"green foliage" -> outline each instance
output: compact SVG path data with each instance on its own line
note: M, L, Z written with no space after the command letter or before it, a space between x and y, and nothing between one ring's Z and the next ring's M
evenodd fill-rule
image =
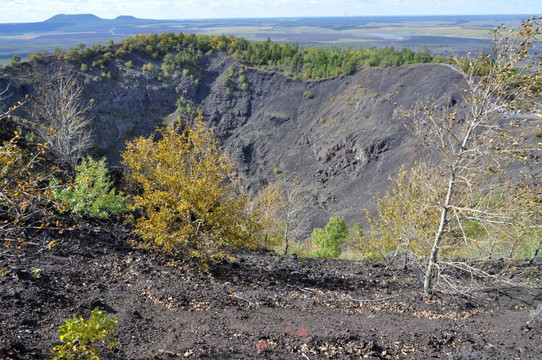
M441 56L434 57L428 50L414 51L407 49L396 50L392 47L369 49L351 49L303 47L295 43L276 44L269 39L261 42L250 42L243 38L222 35L216 36L199 34L163 33L131 36L118 44L96 45L89 48L82 44L66 51L55 49L55 56L71 62L82 62L91 58L95 60L93 67L103 70L106 64L128 54L137 52L145 54L155 60L162 60L161 68L165 76L169 76L177 69L200 71L203 54L211 55L214 50L231 52L235 59L251 63L262 68L281 72L295 78L315 79L341 75L350 75L363 66L396 66L424 62L447 62L451 61ZM232 67L229 71L229 77L235 77L239 74ZM147 67L143 71L152 71ZM239 78L240 84L245 83Z
M320 228L317 228L313 230L311 237L314 249L312 256L320 258L337 258L342 252L341 247L346 240L348 233L348 225L342 217L331 217L324 229Z
M241 88L242 91L247 91L249 90L249 86L248 83L244 82L246 83L242 83L240 88Z
M82 159L81 165L76 166L76 176L73 184L66 187L60 185L60 181L53 177L50 181L53 199L59 202L56 209L62 212L83 213L91 217L103 219L107 218L111 215L125 214L128 210L126 203L127 197L122 193L116 193L115 189L112 189L112 182L109 178L107 171L107 167L104 158L98 161L88 157Z
M44 52L35 52L31 54L28 56L28 60L35 62L39 62L43 61L43 58L47 55L47 51L42 51Z
M54 346L51 355L53 360L61 360L82 359L99 360L99 350L104 347L110 349L119 346L114 336L116 330L117 322L117 318L108 318L98 309L93 309L90 320L85 320L76 316L65 321L65 325L60 326L58 332L60 339L64 344Z
M19 55L15 54L16 55L13 55L10 61L10 65L15 67L15 66L19 65L21 61L21 57Z
M127 144L127 149L122 155L125 164L129 170L128 176L141 187L142 193L134 197L135 208L141 209L145 214L137 220L135 232L142 237L141 247L197 258L205 262L210 259L227 255L220 250L222 246L240 247L248 244L247 229L251 228L251 217L245 212L247 200L234 186L232 175L232 165L221 149L212 129L207 128L200 111L198 117L182 128L179 124L158 131L157 142L150 138L141 137Z
M190 118L195 116L198 109L194 109L190 104L184 97L185 96L181 96L176 102L175 104L177 108L177 122L181 122L183 118Z
M228 77L224 77L222 81L222 85L231 90L235 89L236 86L234 82Z
M151 63L147 63L142 66L142 71L145 72L153 72L154 70L154 65Z
M303 93L303 97L307 98L305 99L310 99L314 98L314 96L311 91L307 90L306 89Z
M358 241L360 239L364 236L363 228L361 224L360 223L356 223L353 227L349 229L347 237L347 240L350 242Z
M133 67L133 62L130 60L126 62L125 63L124 65L128 68L132 69Z

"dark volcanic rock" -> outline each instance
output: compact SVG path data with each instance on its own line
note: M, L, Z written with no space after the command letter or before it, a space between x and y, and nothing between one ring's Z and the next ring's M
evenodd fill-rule
M467 298L464 294L437 294L430 300L422 295L423 285L415 270L385 268L384 263L303 258L287 259L271 252L250 252L236 253L237 260L214 264L204 273L194 261L179 262L165 256L131 248L126 240L133 236L119 224L80 222L78 226L62 234L46 229L29 231L20 241L8 241L0 250L0 358L16 360L50 359L49 351L60 342L58 328L75 315L88 319L93 308L99 308L106 316L118 318L115 336L122 346L112 351L100 351L100 358L110 360L185 359L302 359L303 344L310 359L540 359L542 354L540 343L542 328L540 320L529 314L539 306L542 293L538 279L534 287L487 284L484 289L472 292ZM517 272L510 280L519 283L541 278L541 263L516 264ZM27 277L33 269L40 269L40 278ZM451 280L462 282L460 275Z
M364 220L363 208L374 209L374 194L384 192L389 185L388 176L395 173L402 164L409 164L423 153L406 130L399 115L398 107L410 108L420 98L440 97L446 94L457 100L462 76L449 65L424 64L395 68L366 68L353 75L314 81L295 80L276 73L259 70L237 62L224 53L216 53L210 57L204 57L203 72L176 73L160 81L156 73L142 72L140 66L153 60L142 55L130 54L133 69L116 62L108 65L115 78L107 79L92 73L80 74L86 85L87 97L94 99L96 105L93 109L94 156L106 155L112 165L118 164L126 141L138 136L150 134L158 126L176 120L175 102L182 96L193 109L200 107L214 128L225 149L243 173L248 189L255 190L263 184L285 177L300 176L306 184L306 195L310 200L306 215L309 227L323 225L332 215L344 216L350 224ZM42 64L25 64L23 77L29 74L42 72L52 65L50 59ZM13 101L25 92L32 92L32 79L26 79L5 102ZM249 86L247 91L241 89L241 75ZM161 63L154 61L155 68L159 68ZM230 84L224 85L227 76ZM274 168L281 170L275 175Z

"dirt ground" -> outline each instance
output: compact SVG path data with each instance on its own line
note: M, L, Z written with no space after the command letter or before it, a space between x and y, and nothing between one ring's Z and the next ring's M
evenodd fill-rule
M89 318L92 309L99 308L107 315L118 318L116 337L122 347L101 354L103 359L325 359L542 359L542 321L533 319L532 313L542 301L539 264L518 264L515 268L516 281L523 282L525 286L508 286L489 284L470 295L437 293L430 300L422 295L422 283L415 270L387 269L379 262L284 258L268 252L246 252L237 255L237 261L222 263L203 273L194 265L135 250L128 245L129 231L121 226L85 223L79 227L66 228L61 235L55 230L36 230L4 236L0 250L0 359L47 359L54 344L60 344L57 328L74 315Z

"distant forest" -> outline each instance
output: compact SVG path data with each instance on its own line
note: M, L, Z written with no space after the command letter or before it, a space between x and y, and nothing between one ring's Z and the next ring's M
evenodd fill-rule
M441 62L450 62L449 58L442 55L433 55L429 50L415 51L406 48L397 50L392 47L365 49L342 49L335 47L326 48L300 46L296 43L286 42L280 45L268 39L260 42L252 42L240 37L222 35L216 36L198 34L170 33L131 36L118 43L111 40L104 44L98 44L88 47L84 44L65 50L55 49L52 54L62 60L81 64L81 71L98 70L105 70L108 63L112 61L119 61L126 55L132 53L143 53L158 61L162 61L161 70L164 77L178 69L199 70L204 55L210 55L214 51L227 51L238 61L245 61L264 69L281 72L287 76L299 79L319 79L334 76L353 74L358 67L367 66L398 66L417 63ZM35 52L27 58L32 61L41 61L48 52ZM126 65L132 66L131 62Z

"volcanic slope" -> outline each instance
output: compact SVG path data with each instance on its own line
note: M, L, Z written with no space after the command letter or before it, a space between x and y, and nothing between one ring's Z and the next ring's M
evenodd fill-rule
M399 108L411 108L419 98L439 98L446 95L460 103L459 91L462 79L461 74L449 65L435 64L422 64L393 68L364 68L353 75L310 81L296 80L277 73L260 70L237 61L225 53L218 52L203 58L200 72L177 72L161 80L158 72L140 70L144 64L152 63L155 69L160 69L160 62L141 54L129 54L127 58L134 65L129 67L122 62L111 62L106 70L116 75L109 79L98 76L92 72L80 73L85 85L86 96L95 103L91 116L95 142L92 154L107 156L111 165L118 164L126 141L140 135L148 135L157 127L177 119L176 102L181 96L193 112L198 106L211 123L225 150L237 165L249 189L254 190L268 182L299 176L304 183L308 205L305 216L307 229L324 225L331 216L344 216L350 224L364 220L363 208L374 209L374 196L389 187L388 177L397 173L400 164L410 164L422 154L415 140L404 127ZM25 63L17 69L4 70L0 82L0 88L13 80L12 97L5 99L6 103L15 101L26 93L32 93L39 84L31 75L50 72L53 68L75 69L74 65L49 57L40 63Z

